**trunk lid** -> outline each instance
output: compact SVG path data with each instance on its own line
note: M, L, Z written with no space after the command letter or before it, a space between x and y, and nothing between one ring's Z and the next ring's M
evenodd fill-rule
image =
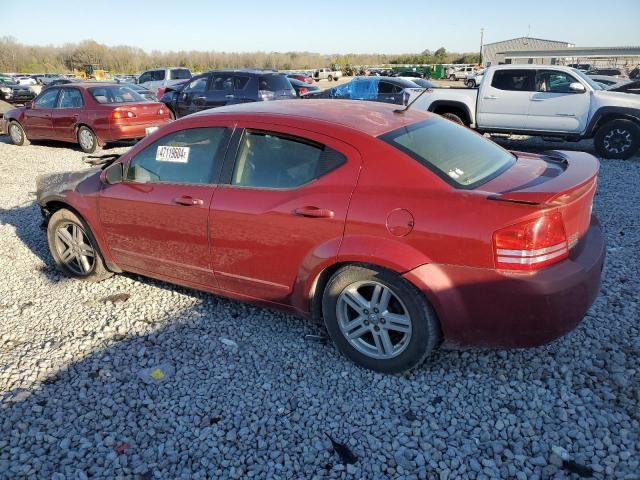
M570 248L581 238L589 227L593 200L596 191L599 162L594 156L581 152L569 152L552 151L538 154L515 152L519 160L511 168L498 177L483 185L482 189L490 200L503 201L551 208L556 207L562 215L568 242Z

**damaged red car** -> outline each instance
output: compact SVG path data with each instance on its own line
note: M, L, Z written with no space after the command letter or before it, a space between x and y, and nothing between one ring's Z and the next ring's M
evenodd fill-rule
M440 344L503 347L530 347L550 342L577 326L598 294L606 247L600 223L591 213L599 166L595 157L580 152L511 153L476 133L433 114L410 110L403 112L382 103L310 100L243 104L195 114L161 128L120 157L105 157L102 165L84 171L38 178L38 199L47 225L48 241L53 259L62 270L77 278L96 281L123 270L226 296L264 304L323 321L339 350L359 365L382 372L399 372L417 366Z
M142 138L170 120L169 110L161 103L149 101L141 95L125 85L102 83L73 83L44 89L35 99L24 106L10 110L5 114L0 127L0 133L6 131L15 145L26 145L32 140L55 140L78 144L81 150L87 153L93 153L99 148L109 142L124 140L134 140Z

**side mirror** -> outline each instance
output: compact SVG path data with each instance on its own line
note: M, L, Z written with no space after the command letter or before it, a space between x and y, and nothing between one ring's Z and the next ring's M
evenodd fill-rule
M102 177L103 182L110 185L121 183L123 181L124 173L123 163L115 163L104 170Z
M27 110L29 109L33 109L34 107L34 102L32 101L30 101L28 102L24 105Z
M586 89L581 83L577 82L574 82L569 85L569 91L573 93L583 93L587 90Z

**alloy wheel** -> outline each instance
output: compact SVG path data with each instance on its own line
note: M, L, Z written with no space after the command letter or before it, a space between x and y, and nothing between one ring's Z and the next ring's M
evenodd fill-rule
M346 340L358 351L372 358L379 359L389 359L400 355L408 346L412 333L412 320L408 309L390 287L374 281L360 281L347 286L338 297L336 308L336 313L339 327Z
M631 132L625 129L616 128L609 131L605 136L603 142L604 148L609 152L613 154L621 154L630 148L633 142Z
M55 232L55 244L59 260L70 270L77 275L84 276L92 272L95 265L96 255L95 251L85 231L77 223L66 222L59 225Z

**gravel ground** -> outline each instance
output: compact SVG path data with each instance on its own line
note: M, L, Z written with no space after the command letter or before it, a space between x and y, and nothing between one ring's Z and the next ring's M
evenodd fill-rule
M475 350L438 351L427 365L407 375L381 375L358 368L340 356L332 345L305 339L306 334L323 334L321 328L292 316L131 275L118 275L96 285L70 280L58 274L49 255L33 193L36 174L83 168L80 152L55 143L16 147L0 136L0 382L0 478L76 479L93 478L299 478L572 479L549 458L553 445L565 448L577 462L593 467L596 478L639 478L639 297L640 285L640 160L603 162L595 209L607 230L608 255L601 295L577 330L548 346L527 350L499 351ZM343 443L357 456L356 464L342 464L326 434ZM509 141L516 148L555 148L559 145Z

